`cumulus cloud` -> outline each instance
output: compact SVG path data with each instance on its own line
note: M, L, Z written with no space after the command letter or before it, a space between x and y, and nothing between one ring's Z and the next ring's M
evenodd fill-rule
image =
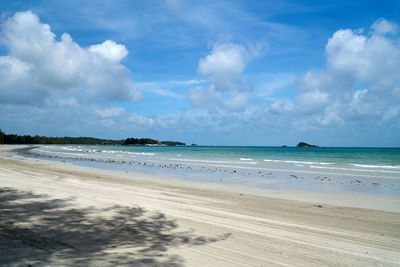
M290 112L292 109L292 105L291 101L287 101L280 99L278 99L274 101L269 105L269 111L270 111L275 114L280 114Z
M329 39L326 49L328 67L333 71L350 75L358 80L371 83L382 86L392 86L400 80L400 50L399 44L395 39L375 34L369 37L361 34L358 34L354 31L348 29L346 30L340 30L334 33L333 37Z
M294 100L294 104L298 107L293 110L301 110L306 115L309 123L324 126L347 123L353 123L361 121L368 121L372 123L376 123L385 117L397 116L396 108L399 98L397 90L400 84L400 47L397 36L393 36L397 31L398 25L381 18L373 24L370 33L365 34L361 31L346 29L336 31L326 44L327 68L319 72L309 72L299 81L298 88L299 94ZM390 33L392 36L385 35Z
M197 86L190 89L189 99L190 99L192 106L197 107L205 107L213 105L213 104L221 99L222 95L216 91L214 86L210 86L209 88L205 88L201 86Z
M383 35L388 34L393 34L393 35L397 33L399 29L399 26L396 24L392 22L388 21L383 18L382 18L378 20L371 26L371 29L373 29L375 34Z
M397 29L398 24L381 19L374 23L369 31L342 29L335 32L327 42L325 49L327 67L319 71L308 71L294 83L293 91L289 95L285 92L277 98L277 92L264 99L265 103L260 103L255 107L248 107L245 111L250 111L246 120L241 121L242 127L244 123L249 128L258 128L262 127L283 133L304 131L309 133L320 130L329 129L333 132L340 127L347 129L357 129L357 132L370 131L379 127L399 127L400 117L400 71L400 40ZM263 96L260 92L258 95Z
M32 83L32 67L29 65L13 57L7 56L0 56L0 92L2 96L0 99L0 103L8 103L6 102L25 104L29 103L32 101L39 102L43 100L42 98L46 96L47 92L40 88L35 87Z
M209 89L205 89L201 87L197 87L191 88L189 98L193 106L198 107L205 107L209 108L216 104L220 108L224 108L232 110L243 110L249 102L251 95L250 93L253 88L252 84L244 83L241 76L246 66L251 59L258 55L258 49L251 47L247 48L241 45L230 43L216 43L213 47L209 55L199 60L198 69L198 74L204 77L211 85Z
M77 94L89 101L105 100L130 101L137 101L141 99L141 94L135 87L130 77L130 71L119 62L129 54L126 47L109 40L102 43L85 48L76 43L69 34L64 33L58 42L56 36L51 30L50 26L41 22L38 16L30 11L17 13L12 17L5 21L1 28L0 43L8 48L9 55L0 57L0 79L5 82L0 84L0 91L5 97L1 98L3 103L36 103L51 94Z
M208 79L215 84L217 90L222 91L226 90L235 89L238 79L240 75L243 71L248 59L247 51L243 46L230 43L226 44L215 44L211 53L204 58L200 59L198 69L198 73Z
M232 94L231 94L229 98L226 100L224 104L225 106L226 107L231 110L243 110L247 105L249 101L251 96L249 92L236 92Z
M298 107L299 111L306 114L315 113L324 109L325 107L329 102L329 96L327 93L319 91L318 89L312 91L308 91L302 94L295 98L295 103Z
M128 55L128 51L124 45L122 45L118 44L113 41L109 40L107 40L102 43L103 44L93 45L89 47L89 51L96 53L109 60L118 62L120 61Z

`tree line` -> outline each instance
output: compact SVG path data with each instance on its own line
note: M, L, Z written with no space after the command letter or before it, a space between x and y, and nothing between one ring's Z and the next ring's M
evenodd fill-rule
M49 137L36 135L34 136L27 135L5 134L0 129L0 144L54 144L93 145L162 145L184 145L186 144L181 142L167 141L159 141L154 139L146 138L128 138L124 140L120 140L102 139L90 137Z
M159 141L154 139L146 138L128 138L124 141L123 145L156 145L175 146L185 146L186 144L181 142L171 141Z

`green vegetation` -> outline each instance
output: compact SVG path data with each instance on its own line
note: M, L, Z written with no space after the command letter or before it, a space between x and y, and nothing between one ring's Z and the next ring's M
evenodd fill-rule
M161 141L160 143L164 145L171 146L185 146L186 144L181 142L171 141Z
M4 134L1 130L0 128L0 144L4 144Z
M122 145L158 145L160 141L152 139L148 138L127 138L123 143Z
M128 138L124 141L123 145L146 145L165 146L185 146L186 144L181 142L171 141L160 141L148 138Z
M90 137L48 137L35 135L35 136L26 135L6 134L0 130L0 144L65 144L88 145L164 145L169 146L184 145L186 144L181 142L165 141L160 141L148 138L128 138L125 140L116 140L102 139Z

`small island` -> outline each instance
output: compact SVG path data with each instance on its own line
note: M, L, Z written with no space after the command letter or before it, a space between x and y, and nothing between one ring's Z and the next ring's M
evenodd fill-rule
M299 142L296 147L320 147L317 145L313 145L303 142Z

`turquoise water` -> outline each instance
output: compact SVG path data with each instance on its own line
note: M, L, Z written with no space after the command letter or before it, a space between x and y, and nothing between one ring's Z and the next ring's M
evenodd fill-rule
M209 146L189 147L158 147L136 146L47 146L46 148L50 150L54 150L61 153L92 154L118 155L126 157L143 157L149 159L165 159L203 161L228 161L232 163L237 161L242 162L246 161L258 164L273 162L280 162L304 164L316 163L317 164L331 164L372 168L372 167L394 169L400 168L400 148L305 148L289 147L285 148L281 147L213 147Z
M289 190L299 190L325 192L357 192L400 196L400 148L327 148L267 147L213 147L209 146L189 147L114 146L47 145L31 150L34 155L60 161L67 161L75 164L122 171L148 174L194 181L234 184L266 189Z

